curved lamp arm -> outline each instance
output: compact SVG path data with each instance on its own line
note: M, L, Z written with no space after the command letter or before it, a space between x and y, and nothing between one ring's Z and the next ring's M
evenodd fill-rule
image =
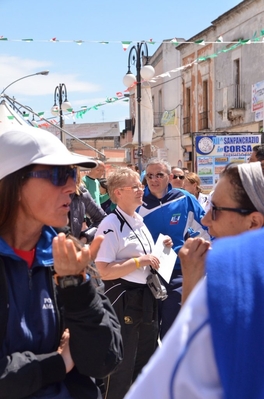
M10 83L9 85L4 88L0 94L1 95L5 92L7 88L8 88L15 83L21 80L32 76L39 75L48 75L50 71L46 70L44 71L43 71L32 74L24 76Z

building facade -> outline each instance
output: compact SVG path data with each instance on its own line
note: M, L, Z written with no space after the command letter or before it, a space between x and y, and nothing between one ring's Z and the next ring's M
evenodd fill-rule
M189 39L165 40L150 58L150 63L155 69L155 76L151 83L154 129L151 145L143 147L143 162L147 162L149 157L156 156L168 160L171 165L185 166L190 170L196 171L195 161L194 140L195 135L200 134L209 135L223 132L229 134L257 133L263 130L264 70L264 0L245 0L218 17L206 29ZM132 122L132 136L134 119L135 97L130 96L130 118ZM126 145L130 146L132 163L135 146L131 143ZM127 138L125 133L123 142Z
M165 159L172 165L177 165L182 166L183 162L183 151L181 131L181 119L182 105L181 92L182 80L180 71L171 73L170 71L179 68L181 64L180 53L171 40L164 40L155 53L151 56L150 61L151 65L155 68L155 74L158 78L154 78L151 84L153 108L154 122L154 129L152 145L152 155Z
M264 70L263 66L264 58L263 48L264 26L264 2L260 0L244 0L235 7L231 9L213 21L211 26L190 39L186 43L180 44L177 48L181 55L182 65L186 68L182 69L182 89L183 111L181 128L185 153L185 166L195 171L194 150L194 137L197 133L206 135L223 132L230 134L256 133L262 131L263 123L263 99L261 100L261 90L264 85Z

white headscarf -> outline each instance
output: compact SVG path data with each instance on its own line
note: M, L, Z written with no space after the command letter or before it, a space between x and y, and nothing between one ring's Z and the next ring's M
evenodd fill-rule
M251 163L246 163L238 165L238 170L239 174L242 184L250 199L254 205L257 210L263 214L264 214L264 178L262 170L261 163L259 162L253 162Z

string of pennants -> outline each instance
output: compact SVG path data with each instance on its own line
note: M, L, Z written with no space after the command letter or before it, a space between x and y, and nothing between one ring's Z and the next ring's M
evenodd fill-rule
M207 44L220 43L228 45L212 54L201 56L192 61L192 62L165 72L152 78L149 82L156 83L159 79L167 77L171 78L171 73L175 73L188 68L197 63L216 57L220 54L229 52L240 46L247 45L253 43L264 43L264 29L260 31L260 35L258 37L256 31L251 39L242 39L226 43L221 35L215 42L207 42L203 39L197 40L193 42L189 41L180 41L175 38L167 42L177 46L182 43L187 44L195 44L203 46ZM123 91L117 92L115 96L107 97L105 101L94 105L90 107L82 106L79 110L75 111L71 108L66 111L69 111L62 116L66 118L72 117L81 118L90 110L98 110L99 107L113 103L121 100L127 102L129 101L125 94L131 90L137 83L135 82L131 87ZM36 126L43 127L49 124L40 122L45 112L40 112L36 114L40 117L40 121L35 121ZM0 41L21 41L32 42L33 39L10 40L0 35ZM125 52L133 41L122 41L122 43ZM74 42L78 44L86 43L87 41L80 40L76 41L70 41L60 40L60 42ZM50 124L58 124L57 120L53 118L48 118ZM148 44L157 44L151 39L145 42ZM23 117L28 120L30 113L24 113ZM108 44L117 42L99 42L93 42L93 43ZM58 42L57 38L54 38L46 41L53 41ZM13 116L8 116L9 120ZM166 43L166 41L162 41L161 43ZM92 43L92 41L87 42Z
M67 112L63 114L63 118L69 119L69 117L83 118L83 117L88 111L93 110L98 110L99 107L122 100L122 101L127 102L129 101L128 98L124 97L123 93L120 92L116 94L120 96L118 97L114 97L108 98L103 102L90 107L84 106L83 106L77 111L75 111L71 108L67 109ZM57 125L59 123L56 118L48 118L46 119L50 122L48 123L42 123L41 121L44 116L44 112L38 112L37 114L41 120L37 121L34 120L30 122L35 122L34 124L39 127L48 127L50 123L51 124ZM30 112L26 113L23 113L23 119L28 120L30 116ZM13 116L8 116L9 119L13 119ZM58 112L58 117L59 115L59 110Z
M184 44L182 43L189 44L194 44L203 45L217 43L234 44L240 44L240 43L244 44L264 42L263 38L264 36L264 30L261 30L259 38L256 31L252 39L243 39L236 41L224 41L222 36L218 37L215 41L206 41L203 39L192 41L186 41L182 39L173 38L172 40L164 41L155 41L152 39L145 41L147 45L148 44L152 45L164 43L171 43L175 45ZM126 40L124 41L101 41L81 40L83 39L77 40L62 40L55 37L48 39L41 40L37 39L29 38L15 39L11 39L4 36L0 36L0 41L21 42L26 42L31 43L29 42L46 43L50 42L57 43L74 43L80 45L87 43L95 43L104 45L108 45L114 43L121 44L124 51L128 49L131 44L141 42L139 41Z

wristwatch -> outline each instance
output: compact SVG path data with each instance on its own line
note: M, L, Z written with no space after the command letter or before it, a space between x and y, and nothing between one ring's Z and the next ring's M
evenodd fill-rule
M81 273L77 275L58 276L60 275L56 274L52 277L54 277L55 284L59 286L61 288L66 288L72 286L74 286L75 287L80 285L87 280L85 271Z

